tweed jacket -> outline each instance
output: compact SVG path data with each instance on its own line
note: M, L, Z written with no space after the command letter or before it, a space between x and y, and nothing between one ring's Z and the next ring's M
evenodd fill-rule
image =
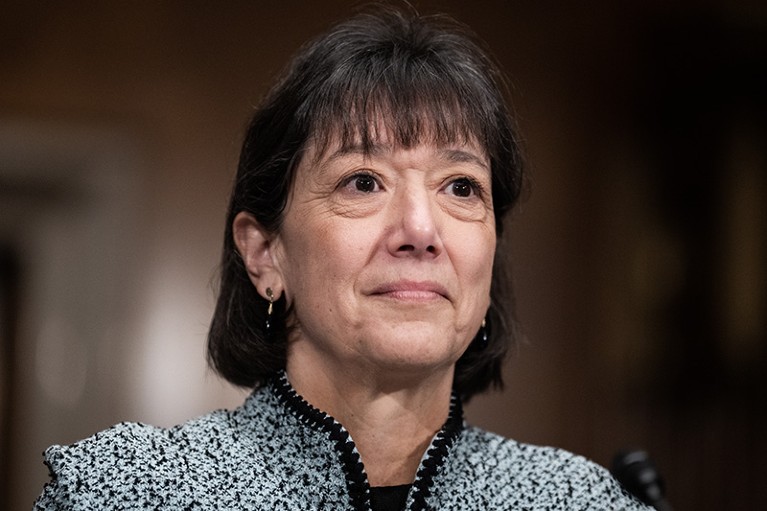
M44 455L52 477L35 504L36 510L106 510L111 509L248 510L370 510L370 489L361 459L348 432L333 418L311 406L293 390L283 373L250 395L242 406L232 411L217 411L168 430L136 423L122 423L70 446L51 446ZM464 424L460 402L453 398L449 419L431 442L407 498L406 510L649 510L626 493L604 469L583 458L558 449L521 444Z

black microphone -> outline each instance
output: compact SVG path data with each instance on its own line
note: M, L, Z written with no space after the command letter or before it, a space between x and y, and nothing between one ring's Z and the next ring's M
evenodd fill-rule
M644 503L653 507L658 511L673 511L671 506L664 497L665 485L654 464L645 451L640 450L620 451L613 459L611 473L624 487L628 491Z

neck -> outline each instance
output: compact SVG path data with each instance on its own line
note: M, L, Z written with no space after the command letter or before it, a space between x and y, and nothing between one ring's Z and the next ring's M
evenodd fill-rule
M315 407L331 415L345 427L352 437L363 462L371 486L390 486L412 483L421 460L432 439L448 418L453 374L452 369L422 377L392 381L393 377L382 377L369 373L362 378L347 371L314 367L312 371L303 370L305 364L292 364L289 356L287 367L288 378L293 388Z

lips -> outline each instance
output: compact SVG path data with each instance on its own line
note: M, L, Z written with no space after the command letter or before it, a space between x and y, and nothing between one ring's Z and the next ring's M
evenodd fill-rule
M443 299L449 299L448 293L444 286L438 283L430 281L418 281L400 280L376 286L370 294L373 296L377 296L405 301L429 301Z

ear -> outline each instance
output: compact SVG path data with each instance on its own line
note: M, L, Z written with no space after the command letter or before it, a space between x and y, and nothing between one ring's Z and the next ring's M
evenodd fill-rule
M263 298L268 300L267 289L271 287L275 301L281 296L284 286L284 281L276 261L274 250L274 245L275 236L264 229L252 214L245 212L239 212L233 221L233 235L234 241L251 281Z

